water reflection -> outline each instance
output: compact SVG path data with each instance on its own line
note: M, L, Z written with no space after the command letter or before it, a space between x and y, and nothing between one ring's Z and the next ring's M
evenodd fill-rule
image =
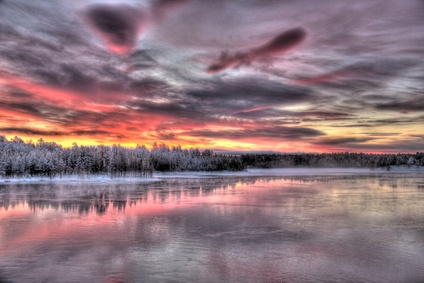
M93 184L74 184L70 185L62 184L52 184L48 185L42 184L29 184L6 185L0 186L0 207L7 211L9 208L13 209L16 205L26 204L34 212L47 209L60 209L62 213L73 212L88 213L94 211L101 214L105 213L110 206L116 209L123 212L127 204L131 206L146 202L165 203L171 199L173 201L186 197L197 197L200 193L204 196L212 193L217 189L233 189L238 185L254 185L259 178L250 179L236 178L219 178L215 179L170 179L164 182L145 184L109 184L105 183ZM268 182L278 179L274 177L266 180Z
M424 202L423 179L416 176L384 176L266 177L230 177L195 179L171 179L151 184L98 184L4 185L0 187L0 281L32 282L36 281L61 282L152 282L174 281L179 282L249 282L360 281L383 282L418 281L424 278L424 213L422 209Z
M109 207L124 212L127 205L132 206L146 202L163 203L170 201L177 201L182 198L204 196L214 193L214 190L233 190L237 187L244 186L253 186L258 182L275 185L277 181L279 185L298 184L309 184L313 183L326 184L334 183L341 184L358 183L358 178L354 176L330 176L316 177L295 176L293 177L256 177L232 178L228 177L204 179L170 179L158 183L138 184L110 184L104 183L94 184L90 183L84 184L16 184L0 185L0 208L6 211L18 205L27 205L34 212L47 209L55 209L65 213L72 212L88 213L94 211L100 214L106 213ZM361 177L361 180L368 180L372 187L396 189L399 185L403 186L410 184L409 178L375 177ZM423 182L417 181L416 188L420 189L424 187Z

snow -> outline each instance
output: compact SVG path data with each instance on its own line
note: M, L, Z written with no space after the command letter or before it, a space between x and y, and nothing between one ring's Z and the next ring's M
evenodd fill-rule
M30 184L37 183L56 183L60 182L71 183L146 183L157 182L165 179L178 178L206 178L229 177L263 177L294 176L311 176L346 175L370 175L393 174L424 174L424 167L414 167L401 166L399 167L393 167L389 170L383 168L379 168L374 170L354 168L284 168L262 169L250 169L243 171L195 172L180 172L154 173L152 178L128 177L121 177L111 178L106 175L93 176L82 178L76 175L61 177L55 177L51 179L46 177L2 178L0 178L0 184L19 183Z
M338 175L362 175L385 174L395 174L424 173L424 167L411 167L401 166L399 167L393 167L389 170L382 168L372 170L364 168L283 168L261 169L248 169L244 171L238 171L232 172L228 171L214 172L180 172L158 173L154 174L154 176L161 179L172 178L209 178L225 176L248 177L264 177L271 176L269 177L282 176L305 176Z
M41 177L5 178L0 178L0 184L17 183L27 184L50 183L125 183L133 183L137 182L138 183L143 182L141 183L157 182L161 180L157 178L151 178L129 177L120 177L112 178L106 175L93 176L82 178L77 175L72 175L70 176L58 177L54 177L50 179L49 177Z

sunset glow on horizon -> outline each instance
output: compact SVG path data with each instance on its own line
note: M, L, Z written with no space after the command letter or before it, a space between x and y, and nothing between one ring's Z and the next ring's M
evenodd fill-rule
M11 140L15 136L35 142L41 138L69 147L75 142L79 145L119 145L133 147L139 144L151 148L155 142L174 146L206 148L226 152L367 152L371 153L424 151L424 135L422 129L424 122L424 13L424 2L419 0L403 1L390 0L352 1L323 0L319 1L223 0L211 1L185 0L122 0L44 1L4 0L0 3L0 134Z

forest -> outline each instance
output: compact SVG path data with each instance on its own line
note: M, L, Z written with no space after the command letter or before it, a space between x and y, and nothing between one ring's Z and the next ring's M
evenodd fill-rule
M151 177L154 172L193 171L240 171L249 168L276 168L299 167L332 168L367 168L371 169L382 168L389 170L395 166L424 166L424 153L406 154L407 153L391 154L339 153L326 153L314 154L310 153L296 154L219 154L210 149L200 150L196 148L184 149L180 146L170 147L164 144L155 143L150 151L144 145L128 148L120 145L106 146L102 145L94 146L79 146L75 143L70 147L64 147L54 142L47 142L40 138L35 144L32 140L26 142L18 137L8 140L4 136L0 136L0 178L45 176L49 177L77 175L83 178L95 175L107 175L111 177Z

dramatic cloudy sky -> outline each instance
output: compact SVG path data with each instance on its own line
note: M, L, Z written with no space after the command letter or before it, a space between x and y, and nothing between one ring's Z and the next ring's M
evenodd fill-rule
M120 144L130 146L138 144L152 145L155 141L175 145L237 151L331 152L336 151L391 152L424 150L424 0L315 0L74 0L0 0L0 134L10 138L16 135L26 140L42 138L69 145L75 140L80 144Z

